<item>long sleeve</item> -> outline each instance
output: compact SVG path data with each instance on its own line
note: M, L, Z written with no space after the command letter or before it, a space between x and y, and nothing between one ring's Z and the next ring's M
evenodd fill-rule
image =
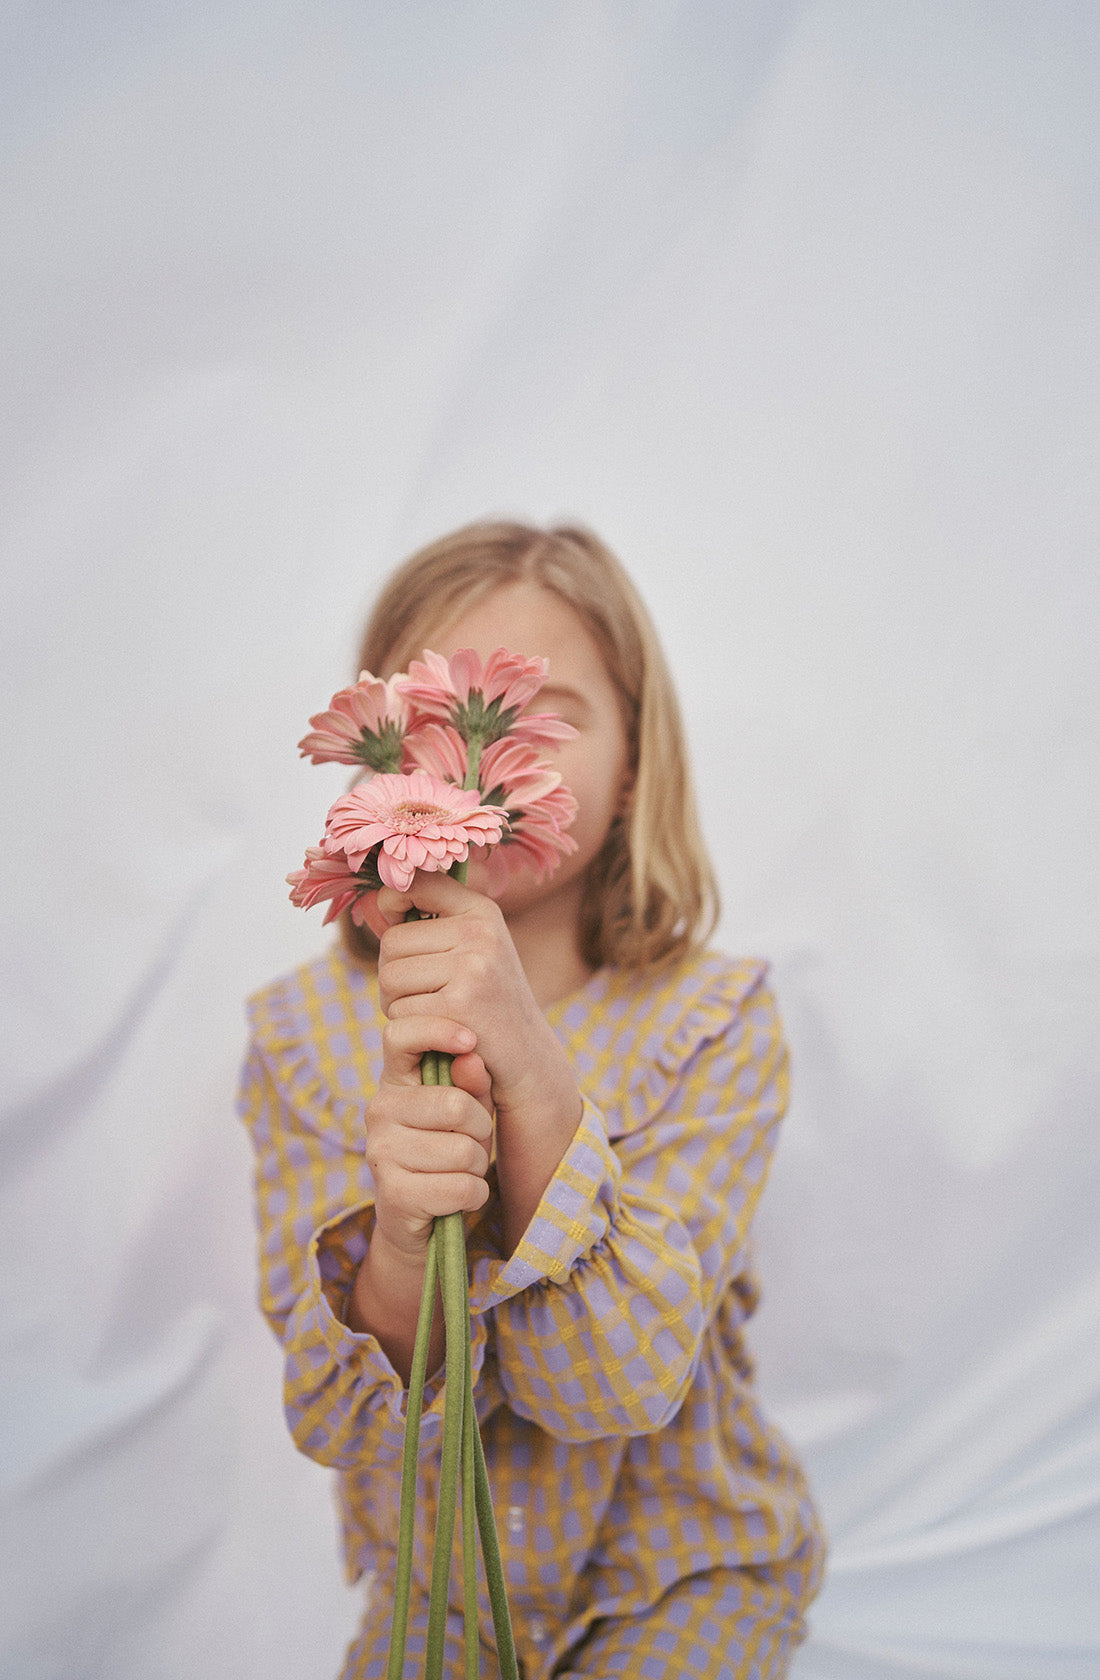
M315 1123L316 1090L305 1095L304 1111L296 1113L279 1087L270 1062L270 1047L255 1039L242 1072L239 1108L255 1147L261 1309L285 1348L285 1414L298 1447L323 1463L338 1463L344 1455L367 1449L385 1459L401 1449L400 1381L374 1337L353 1333L338 1317L340 1305L368 1242L373 1213L369 1174L363 1161L347 1151L339 1134Z
M503 1388L511 1408L561 1440L575 1441L658 1431L674 1416L693 1378L705 1330L723 1296L752 1305L752 1290L746 1283L749 1228L767 1171L787 1092L787 1055L776 1009L759 964L746 977L726 975L664 1042L634 1045L635 1070L650 1109L643 1122L612 1143L601 1110L587 1101L580 1128L513 1257L505 1263L482 1261L474 1268L474 1312L493 1312Z
M284 1348L284 1403L288 1425L298 1448L321 1463L341 1468L372 1462L381 1468L400 1461L406 1399L403 1382L373 1334L353 1332L343 1321L344 1303L369 1242L373 1224L373 1188L364 1153L362 1090L342 1083L331 1045L349 1041L327 1020L327 1032L312 1030L312 1022L337 1008L347 1013L356 1001L350 992L328 1003L323 988L334 970L321 967L295 976L296 995L288 995L290 981L261 994L252 1004L253 1039L243 1070L238 1107L254 1144L261 1308ZM423 1441L429 1451L441 1428L443 1373L438 1371L426 1386ZM474 1367L480 1371L485 1349L485 1325L475 1334ZM366 1010L369 1031L377 1037L377 1026Z

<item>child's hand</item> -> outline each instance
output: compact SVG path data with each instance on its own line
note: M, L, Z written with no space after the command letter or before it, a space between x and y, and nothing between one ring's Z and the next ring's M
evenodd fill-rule
M423 1259L434 1217L482 1207L489 1193L485 1178L493 1129L489 1074L474 1048L474 1032L441 1016L422 1014L388 1021L383 1030L383 1067L378 1091L366 1107L367 1159L375 1184L376 1235L407 1260ZM455 1088L422 1086L419 1069L421 1055L429 1049L444 1050L456 1057L451 1068Z
M381 939L378 971L381 1001L391 1027L416 1027L415 1043L449 1050L439 1028L467 1029L476 1042L477 1060L492 1082L486 1095L480 1086L470 1095L495 1105L498 1175L503 1207L506 1252L513 1253L575 1132L582 1113L582 1099L568 1057L534 998L502 914L493 901L440 873L418 874L406 894L383 888L376 907L388 925ZM412 904L435 919L404 922L404 914ZM466 1084L459 1062L451 1075Z
M389 924L381 939L378 972L382 1006L392 1023L420 1016L440 1016L466 1027L476 1035L477 1049L492 1079L492 1100L499 1112L520 1110L535 1098L558 1092L579 1114L579 1101L571 1103L576 1087L566 1055L533 996L503 916L494 901L441 873L417 874L409 891L381 890L377 909ZM408 922L403 917L411 904L434 918Z

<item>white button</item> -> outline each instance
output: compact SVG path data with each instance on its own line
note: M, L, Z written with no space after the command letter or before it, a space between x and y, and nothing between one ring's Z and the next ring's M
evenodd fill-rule
M529 1621L529 1632L535 1644L542 1644L547 1638L547 1627L545 1621L540 1617L536 1615Z
M509 1533L514 1536L518 1536L523 1532L525 1524L523 1508L516 1504L508 1508L507 1517L507 1525Z

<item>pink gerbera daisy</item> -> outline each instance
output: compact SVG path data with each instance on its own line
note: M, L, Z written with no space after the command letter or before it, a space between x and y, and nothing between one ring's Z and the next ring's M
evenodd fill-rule
M574 728L550 714L519 715L546 680L548 661L514 654L502 647L495 650L484 664L473 649L460 649L449 659L425 649L423 661L411 661L407 677L395 679L397 688L411 704L418 718L452 724L465 741L485 745L507 734L514 740L526 740L535 745L548 745L574 736Z
M509 824L501 845L488 857L490 892L501 891L509 875L531 865L537 878L543 879L562 858L578 849L572 836L565 832L576 816L578 805L559 774L548 767L527 744L510 739L493 744L485 753L481 765L486 804L504 806Z
M543 798L523 808L509 808L508 815L510 825L503 838L504 843L487 854L488 890L492 896L499 896L510 876L530 865L537 879L541 880L559 864L561 857L577 851L576 841L563 829L576 817L576 801L566 788L560 787Z
M488 857L492 888L499 891L509 875L531 864L542 879L562 857L576 850L574 839L565 832L576 816L577 806L574 797L562 784L562 778L526 743L509 737L489 745L481 758L479 772L485 805L505 809L509 823L501 844ZM428 773L457 781L464 780L467 769L467 746L455 729L448 725L429 723L407 741L408 753Z
M501 809L480 805L477 790L466 791L421 771L406 775L382 773L356 786L335 802L328 815L323 846L327 855L344 854L351 869L358 872L370 853L382 883L403 891L411 885L415 870L444 871L467 857L470 844L491 845L499 840L507 818Z
M398 772L402 766L402 742L410 720L410 707L396 687L395 679L381 680L364 670L356 684L341 690L333 696L328 710L311 717L312 731L299 742L300 755L310 757L313 763L330 762L365 765L373 771Z
M406 755L411 765L443 780L462 786L466 779L468 767L468 752L466 742L452 725L431 721L420 725L407 742Z
M366 925L362 900L365 894L377 891L378 883L358 874L350 868L346 858L328 855L321 847L308 847L303 867L288 874L286 879L291 888L290 899L296 906L307 909L327 899L331 901L324 919L324 925L336 919L350 904L352 919L361 925Z

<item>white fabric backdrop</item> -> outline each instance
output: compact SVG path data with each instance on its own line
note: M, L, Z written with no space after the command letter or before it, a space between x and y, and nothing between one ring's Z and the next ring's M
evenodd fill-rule
M417 543L487 511L585 518L622 553L656 612L679 675L725 901L724 946L772 956L795 1055L796 1097L759 1228L767 1298L755 1337L767 1396L805 1451L833 1536L832 1572L795 1671L800 1680L1044 1680L1100 1674L1100 1373L1096 609L1098 11L1088 0L937 0L912 8L881 0L546 0L535 3L88 0L3 8L5 688L9 705L0 1213L0 1672L10 1680L296 1680L334 1675L359 1604L340 1582L327 1476L294 1454L280 1420L278 1355L255 1311L247 1147L231 1111L244 993L320 947L320 922L290 909L282 886L343 778L295 759L303 722L349 674L362 609L385 570Z

